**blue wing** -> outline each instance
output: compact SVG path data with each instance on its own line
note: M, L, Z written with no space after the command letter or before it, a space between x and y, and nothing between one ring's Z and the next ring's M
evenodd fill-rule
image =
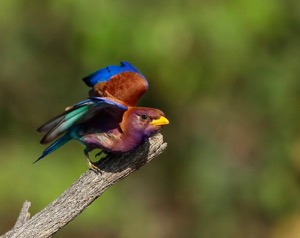
M41 143L44 144L48 143L52 141L60 135L65 132L74 125L87 121L91 119L98 113L104 110L108 111L107 113L115 115L116 120L121 121L123 114L128 108L116 102L106 98L92 97L76 104L68 109L63 113L54 118L39 128L38 131L47 134L42 138Z
M98 70L90 75L82 79L89 87L93 87L95 85L100 82L104 82L109 81L111 77L120 73L127 72L134 72L139 74L144 78L148 85L148 83L146 79L134 66L127 62L122 61L121 64L121 66L117 66L111 65L113 66L108 66L105 68Z

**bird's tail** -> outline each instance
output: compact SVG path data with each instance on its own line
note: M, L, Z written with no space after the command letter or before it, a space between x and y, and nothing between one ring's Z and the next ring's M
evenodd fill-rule
M41 156L35 161L33 162L35 163L46 156L47 155L51 153L65 144L73 138L67 133L68 134L66 134L54 142L48 147L44 150Z

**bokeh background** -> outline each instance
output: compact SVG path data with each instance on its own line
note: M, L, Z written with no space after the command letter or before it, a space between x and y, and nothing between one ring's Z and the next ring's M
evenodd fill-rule
M41 136L36 133L36 128L68 106L86 98L88 89L80 79L99 68L125 60L135 65L147 78L151 87L139 104L162 109L172 123L162 131L168 148L160 157L126 179L111 188L82 214L54 237L90 237L125 238L130 237L187 238L295 238L300 237L300 69L300 2L291 0L250 0L216 1L199 0L149 1L127 0L123 1L69 0L36 1L30 0L5 0L0 2L0 170L0 234L10 229L15 222L22 204L26 199L32 202L31 213L35 214L56 198L87 169L80 144L73 141L37 164L31 164L41 153L45 147L38 144Z

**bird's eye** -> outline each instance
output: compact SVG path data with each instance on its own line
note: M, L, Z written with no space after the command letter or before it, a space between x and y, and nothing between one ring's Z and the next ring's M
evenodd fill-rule
M147 120L149 117L145 114L143 114L139 117L143 120Z

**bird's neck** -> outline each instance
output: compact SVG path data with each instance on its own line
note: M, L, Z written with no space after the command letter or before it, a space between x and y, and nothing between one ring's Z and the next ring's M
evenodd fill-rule
M133 150L142 142L143 138L144 137L140 134L139 133L135 133L129 130L130 131L123 131L121 140L120 140L118 144L117 142L115 146L119 148L114 148L121 152L127 152Z
M122 122L121 122L119 126L120 132L120 137L121 139L114 145L116 150L123 152L127 152L132 150L136 148L142 142L144 138L142 134L135 128L135 126L129 118L131 110L130 108L129 110L124 113Z

